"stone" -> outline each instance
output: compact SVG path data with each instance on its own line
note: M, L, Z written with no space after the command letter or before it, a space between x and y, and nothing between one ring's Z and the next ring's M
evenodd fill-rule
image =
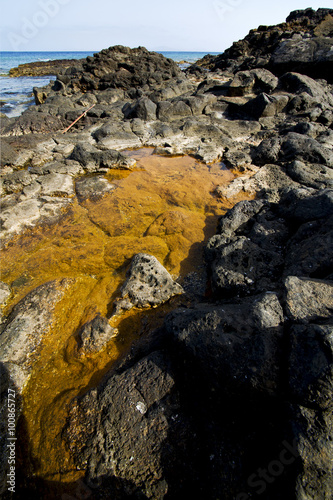
M245 200L238 203L223 216L220 218L218 229L218 233L227 238L232 236L236 234L238 230L242 231L255 215L263 208L264 202L260 200L255 200L249 201Z
M12 165L16 163L17 157L18 155L16 151L6 140L6 139L2 138L1 141L1 146L0 165L3 166L8 165Z
M292 132L283 137L279 137L275 136L268 139L264 139L258 147L254 150L252 158L254 163L258 165L264 165L267 163L276 163L280 161L288 161L299 160L311 163L318 163L332 167L333 165L333 154L331 150L325 147L316 140L304 135Z
M101 351L116 333L115 329L110 326L107 319L99 314L94 318L90 321L84 324L80 330L78 334L79 338L79 352L86 354L93 353Z
M75 146L70 158L78 162L89 172L100 171L106 171L112 168L119 168L129 169L133 166L134 161L115 150L110 150L102 151L90 145L86 145L85 143L80 143Z
M34 363L38 358L43 338L49 331L50 329L55 308L63 296L65 291L69 284L68 280L55 280L42 285L28 293L13 309L6 322L2 324L0 338L0 361L4 364L19 392L21 393L29 378L33 368Z
M296 402L304 406L319 408L326 411L332 407L333 383L333 370L330 358L333 353L333 325L309 324L305 324L301 325L293 325L290 334L290 350L288 368L289 387L292 395Z
M157 105L147 97L143 97L139 99L132 107L131 104L128 108L124 109L124 114L127 119L134 118L138 118L145 121L151 121L156 120Z
M288 71L303 73L319 78L324 78L332 83L332 39L324 37L317 37L313 39L304 37L295 40L293 36L290 40L282 40L271 55L270 66L271 70L276 74L282 74Z
M291 275L302 277L308 277L316 279L326 279L332 272L333 246L333 216L330 216L327 220L323 219L314 220L305 223L300 226L294 235L289 241L286 250L284 273L285 276Z
M331 188L333 187L333 169L320 164L306 164L298 160L296 160L287 165L287 172L290 177L297 182L310 187L318 189Z
M19 232L21 228L26 226L33 225L40 217L40 210L41 203L35 199L23 201L12 207L8 208L1 211L0 216L2 230L12 233Z
M5 175L2 179L4 192L7 194L19 192L26 186L32 183L34 177L26 170L21 170Z
M74 195L73 178L69 175L57 173L50 173L52 174L47 174L38 178L37 182L41 185L41 194L48 196L65 196L70 197Z
M278 83L278 78L269 71L262 68L258 68L253 70L247 71L240 71L236 73L228 89L228 94L231 96L242 96L254 92L266 92L270 93L272 91L277 87Z
M238 108L238 112L244 113L246 115L252 116L257 120L262 117L266 117L275 116L279 113L282 112L287 105L289 100L288 96L280 94L269 95L264 93L261 93L256 97Z
M333 282L301 278L294 276L290 276L285 280L286 294L286 308L288 317L293 321L299 323L305 323L316 322L333 316Z
M116 187L115 185L109 182L106 178L99 176L95 176L93 177L83 177L80 179L76 180L75 187L75 191L78 198L80 202L88 199L92 199L94 200L99 198L105 194L113 191Z
M333 472L332 467L332 442L333 428L332 413L331 409L324 411L320 409L308 407L301 405L293 405L293 419L292 424L295 437L295 454L298 458L299 472L296 483L296 494L301 498L313 498L324 499L332 497Z
M306 75L293 72L287 73L280 77L279 81L282 87L293 94L300 94L305 93L312 97L316 102L321 104L326 107L333 105L333 98L327 86L321 84L321 83Z
M98 494L114 498L133 496L159 500L163 499L168 489L168 480L172 481L173 475L166 474L169 469L176 471L177 461L177 451L182 455L181 448L171 437L178 430L178 442L183 443L179 411L176 405L172 405L172 398L175 391L175 383L168 358L162 351L155 351L120 373L111 373L104 384L97 389L90 390L84 397L74 400L71 405L69 418L64 435L70 449L74 455L78 466L86 470L85 481L98 484ZM168 444L168 453L164 448Z
M30 107L27 111L17 118L13 124L8 125L2 132L3 136L16 136L34 133L52 133L60 130L64 127L60 119L47 113L38 112L30 111Z
M273 394L279 383L279 363L282 335L283 311L275 293L266 293L255 297L243 299L241 303L230 303L216 306L200 305L188 310L176 310L167 317L166 324L167 330L174 335L182 356L194 363L193 369L200 370L207 385L217 391L222 390L228 394L247 394L255 392Z
M278 161L282 140L282 137L274 136L273 137L262 140L260 144L256 147L252 153L252 159L255 165L259 165L259 166L272 163L277 163Z
M207 248L210 254L212 252L215 257L211 265L212 279L212 286L215 293L219 296L223 297L249 293L260 292L272 286L272 283L278 279L282 269L283 261L281 254L274 249L263 248L244 236L238 236L234 238L229 242L222 237L216 236L210 239Z
M319 219L327 220L332 216L333 210L333 193L332 189L326 189L315 192L308 190L290 190L286 191L281 200L279 211L282 216L287 218L298 225L315 221Z
M95 131L93 134L94 139L98 142L98 147L105 150L111 150L114 148L124 149L127 148L133 148L142 146L140 138L134 134L131 125L128 121L124 122L117 123L116 124L114 120L110 120ZM128 164L130 164L130 158L127 159Z
M1 281L0 282L0 305L4 305L7 301L11 294L11 289L9 285Z
M116 314L123 309L129 309L133 307L143 308L148 307L155 307L167 301L173 296L183 293L183 289L179 284L175 282L167 271L154 256L146 254L136 254L133 259L129 270L127 279L121 290L121 299L115 303L116 309Z

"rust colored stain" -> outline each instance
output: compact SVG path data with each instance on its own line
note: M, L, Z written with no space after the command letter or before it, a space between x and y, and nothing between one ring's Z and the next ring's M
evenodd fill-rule
M227 184L236 176L220 164L206 165L190 157L164 157L152 155L152 150L147 149L127 152L137 160L137 168L133 172L111 171L105 176L117 189L97 200L87 200L79 204L76 200L60 222L32 229L11 241L3 250L2 280L13 287L14 297L5 312L9 311L28 291L51 279L70 277L73 283L56 309L54 320L30 379L24 391L24 411L21 426L24 430L26 451L25 462L26 473L47 481L64 484L76 481L84 473L77 471L61 438L61 432L67 418L67 405L71 399L96 384L118 358L127 352L132 342L141 334L162 322L165 312L177 303L177 297L168 305L152 311L133 310L125 315L110 320L110 324L119 330L118 336L111 340L102 352L79 357L77 351L77 330L98 312L110 318L114 299L125 278L126 268L136 253L143 252L153 254L180 283L185 275L196 270L202 263L202 254L205 243L215 233L218 217L231 207L231 202L217 198L213 193L217 185ZM250 199L245 193L238 199Z

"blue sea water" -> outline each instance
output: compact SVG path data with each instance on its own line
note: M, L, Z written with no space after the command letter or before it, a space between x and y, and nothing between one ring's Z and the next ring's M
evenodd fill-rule
M93 50L92 52L0 52L0 112L10 117L18 116L34 102L32 91L33 87L42 87L48 84L51 80L56 78L54 76L34 77L19 77L13 78L8 76L9 70L21 64L38 61L43 61L61 59L80 59L94 54ZM170 51L164 52L158 51L166 57L170 58L179 63L182 68L189 64L193 63L205 55L206 52L181 52ZM210 54L217 54L215 51Z

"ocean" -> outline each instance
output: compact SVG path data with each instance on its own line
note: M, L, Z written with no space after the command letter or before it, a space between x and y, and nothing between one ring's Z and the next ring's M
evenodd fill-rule
M15 117L20 115L25 109L34 104L32 91L33 87L43 87L56 77L53 76L35 77L17 77L13 78L8 76L10 69L24 63L39 61L43 61L61 59L80 59L96 53L92 52L0 52L0 107L1 112L9 117ZM208 52L185 52L157 51L165 56L174 60L183 68L203 57ZM217 52L211 52L213 56Z

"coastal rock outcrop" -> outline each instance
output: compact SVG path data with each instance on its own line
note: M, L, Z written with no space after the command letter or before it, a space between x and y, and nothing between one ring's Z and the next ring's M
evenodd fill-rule
M45 89L38 105L1 128L5 141L2 175L4 236L9 239L28 225L58 217L62 210L77 204L82 212L106 193L119 193L118 184L108 176L111 169L133 170L134 162L120 150L147 145L160 155L189 155L206 162L213 176L217 169L232 168L237 177L228 185L211 186L226 207L242 193L253 199L239 202L219 219L216 234L209 237L205 251L207 281L196 293L188 294L186 284L178 285L154 256L144 253L135 255L117 301L114 293L103 314L89 307L73 332L75 362L104 355L108 341L119 333L110 325L126 311L158 306L178 294L177 308L131 346L130 351L102 376L89 374L89 388L84 389L70 402L67 423L59 431L76 469L85 471L84 481L94 487L93 498L198 498L236 500L255 498L278 500L282 498L329 500L333 494L332 409L333 383L332 347L333 303L333 178L332 9L294 11L282 25L258 28L218 57L209 56L184 73L173 62L143 48L133 49L119 46L105 50L64 71ZM3 320L0 341L3 363L20 390L25 384L68 280L55 280L28 293ZM150 239L162 233L164 213L146 230ZM103 247L105 232L96 215L96 231L101 239L102 252L114 253L114 246ZM10 300L13 287L0 285L1 301ZM60 133L81 115L85 115L65 134ZM173 203L168 213L183 217ZM131 321L123 323L126 334L131 335ZM102 287L102 276L95 296L108 291ZM115 276L124 271L123 261Z
M69 284L69 280L64 280L60 281L53 281L40 286L31 292L14 307L6 322L1 325L0 346L0 361L6 368L13 382L21 393L26 384L31 372L33 364L36 360L40 351L43 341L43 337L50 329L52 322L52 317L56 304L60 301L63 296L65 291Z

